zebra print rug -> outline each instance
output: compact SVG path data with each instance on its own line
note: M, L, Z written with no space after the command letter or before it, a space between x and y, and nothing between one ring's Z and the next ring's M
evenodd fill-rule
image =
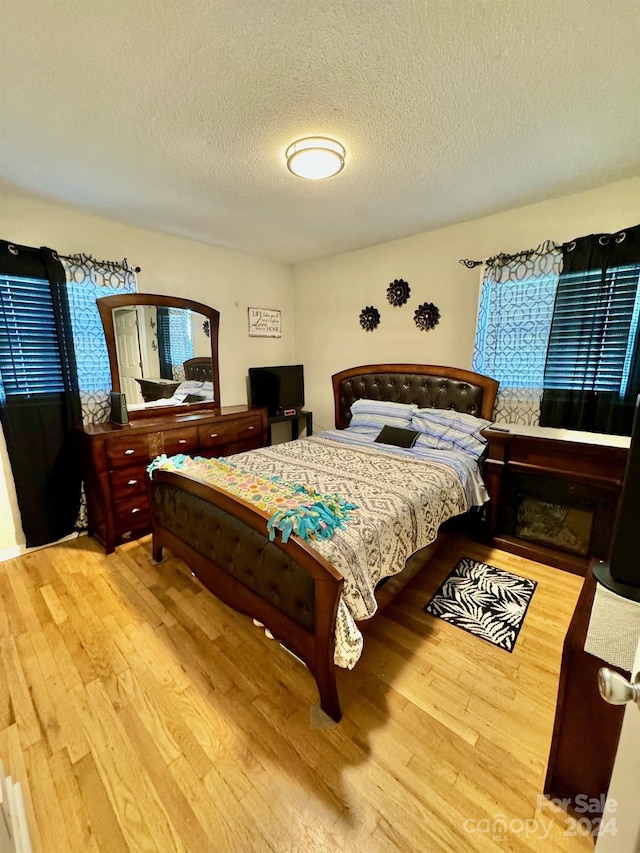
M536 586L536 582L486 564L464 557L459 562L424 608L425 611L507 651L512 652Z

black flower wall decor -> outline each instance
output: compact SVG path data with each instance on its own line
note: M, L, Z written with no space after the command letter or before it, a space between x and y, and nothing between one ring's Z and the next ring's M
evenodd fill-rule
M417 327L421 330L428 331L435 327L438 323L440 318L440 313L438 308L433 303L425 302L420 305L414 312L414 321Z
M389 303L393 306L398 307L404 305L408 301L410 294L410 287L408 283L402 279L397 279L390 283L387 289L387 296Z
M208 337L210 337L210 321L206 318L203 323L203 330L204 334Z
M372 331L377 328L380 322L380 312L373 306L365 306L360 313L359 319L361 327L366 331Z

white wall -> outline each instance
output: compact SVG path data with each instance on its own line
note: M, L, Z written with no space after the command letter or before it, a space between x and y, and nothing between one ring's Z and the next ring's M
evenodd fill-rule
M316 428L333 428L333 409L330 376L339 370L362 364L392 362L418 362L470 368L473 348L480 278L479 269L469 270L458 263L460 258L480 259L501 252L512 252L535 246L548 238L560 243L588 233L613 231L640 223L640 177L588 192L525 207L365 249L295 266L295 301L296 360L305 366L306 406L313 410ZM434 303L442 313L439 324L429 332L420 332L414 324L414 310L425 301ZM390 306L385 295L388 283L401 277L411 285L410 302L400 308ZM381 313L381 323L374 332L366 332L359 326L359 313L365 305L374 305Z
M0 192L0 238L22 244L34 246L46 245L64 254L85 252L99 259L121 260L125 256L132 265L142 267L138 277L138 291L185 296L212 306L220 311L220 373L222 406L247 403L246 377L248 366L294 362L295 353L292 268L287 265L133 227L18 194ZM0 558L17 554L24 541L4 438L0 430ZM282 313L282 338L248 338L247 311L248 306L280 309Z

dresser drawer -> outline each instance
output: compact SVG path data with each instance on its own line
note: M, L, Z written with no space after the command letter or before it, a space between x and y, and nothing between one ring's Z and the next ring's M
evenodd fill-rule
M230 452L226 446L233 443L257 440L256 446L260 446L262 442L262 422L260 416L234 419L212 424L208 426L198 427L199 444L203 451L210 449L225 453Z
M115 469L110 474L111 492L115 501L134 495L146 493L146 463L142 463L125 468Z
M145 434L141 435L133 435L129 437L121 437L110 440L106 444L106 452L109 469L118 468L128 466L135 462L149 462L151 458L149 447L149 436Z
M164 452L169 456L180 453L189 454L198 448L198 430L196 426L164 431ZM212 428L210 432L216 432Z
M234 437L235 440L240 442L251 441L259 441L256 446L260 446L262 439L262 422L260 417L245 418L238 422Z
M150 515L146 493L141 495L133 496L115 502L113 507L115 523L116 533L121 534L128 531L140 528L148 527L150 524Z
M198 444L202 449L213 448L218 448L228 443L235 438L236 422L231 422L227 421L198 427Z

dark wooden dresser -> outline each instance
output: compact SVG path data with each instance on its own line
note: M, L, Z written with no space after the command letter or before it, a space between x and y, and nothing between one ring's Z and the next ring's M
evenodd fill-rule
M172 455L180 453L210 457L224 456L268 445L268 415L266 409L246 406L235 406L189 414L172 414L141 419L124 426L111 423L86 426L77 432L82 456L88 514L88 532L104 544L107 553L113 552L116 546L126 540L144 535L151 528L145 480L146 468L151 460L162 453Z

